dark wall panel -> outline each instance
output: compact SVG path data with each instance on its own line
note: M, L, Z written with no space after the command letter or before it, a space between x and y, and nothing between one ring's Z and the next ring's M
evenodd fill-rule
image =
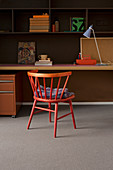
M16 64L18 60L18 42L21 41L34 41L36 45L36 60L38 60L38 58L37 58L39 54L48 54L54 63L55 64L72 64L75 60L75 58L77 58L79 51L79 36L69 35L52 35L52 36L48 34L49 35L37 35L39 34L33 35L24 35L18 34L20 35L1 35L0 38L0 48L1 46L0 55L0 63L3 64Z
M111 0L94 0L96 1L92 0L78 0L80 1L76 0L66 0L68 1L64 0L52 0L51 4L53 8L57 7L58 8L65 8L63 7L68 8L97 8L95 7L102 8L108 8L113 7L113 1Z
M49 0L41 0L43 1L39 0L18 0L20 1L14 0L0 0L0 8L48 8L49 6Z

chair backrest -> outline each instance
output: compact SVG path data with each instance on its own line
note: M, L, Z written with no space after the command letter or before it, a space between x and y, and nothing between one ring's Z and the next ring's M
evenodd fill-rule
M35 71L31 71L27 72L30 82L33 92L33 94L36 98L37 96L37 99L47 99L51 100L53 99L52 96L53 88L54 78L58 78L58 82L56 86L57 86L55 90L55 95L54 100L58 100L57 99L58 94L61 81L61 78L64 77L66 78L64 83L63 84L62 90L59 98L62 99L64 93L69 77L72 73L73 72L68 71L70 72L54 73L37 73L37 70L33 70ZM46 79L48 79L49 77L50 81L49 94L50 92L49 97L48 99L47 95L46 91L47 93ZM43 88L44 96L42 93L42 85L40 84L40 80L38 79L42 78L43 82L43 86L44 90Z

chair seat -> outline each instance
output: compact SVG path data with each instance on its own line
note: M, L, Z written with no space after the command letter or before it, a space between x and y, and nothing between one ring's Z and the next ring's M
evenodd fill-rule
M68 100L73 100L71 99L75 98L75 95L71 95L70 97L59 99L61 98L57 99L48 99L38 98L35 96L33 97L35 101L36 100L42 102L47 102L45 103L49 102L53 103L60 102L58 103L63 102L64 103L70 101Z
M69 92L68 89L69 88L65 88L63 95L62 99L63 98L64 99L69 97L75 94L73 92ZM50 87L46 87L46 95L47 99L50 99ZM52 99L55 99L57 88L53 88L52 91ZM57 99L61 99L60 98L63 88L59 88L58 92ZM42 97L45 98L45 95L44 88L41 84L40 86L42 94ZM40 92L38 87L37 90L37 91L39 95L39 97L41 97ZM36 92L35 90L35 95L37 98Z

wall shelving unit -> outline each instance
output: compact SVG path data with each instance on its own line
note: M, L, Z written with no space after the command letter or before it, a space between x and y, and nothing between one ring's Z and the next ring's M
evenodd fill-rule
M68 86L70 90L76 93L75 101L91 101L113 101L113 91L112 89L113 81L112 77L113 73L113 66L104 67L96 66L77 66L71 65L77 57L80 50L80 38L83 37L83 32L63 32L65 31L69 31L70 25L70 17L85 17L85 31L92 23L97 37L113 37L113 1L109 0L97 0L93 1L89 0L83 1L85 0L28 0L21 0L17 1L13 0L1 0L0 3L0 73L4 74L22 71L23 89L23 102L32 101L32 93L31 88L28 82L28 78L25 72L28 70L38 68L34 66L30 66L18 65L18 41L35 41L36 47L36 59L39 54L43 53L47 53L55 65L51 67L38 67L41 72L54 71L59 71L72 70L73 73L70 79ZM44 13L48 13L50 17L49 20L50 28L49 32L33 33L29 32L29 18L36 14L41 14ZM60 24L60 32L51 32L51 26L57 18ZM62 64L68 64L68 66L64 65Z
M85 29L87 29L89 25L93 24L97 38L99 36L103 37L112 36L113 32L113 3L109 0L107 2L102 0L98 1L92 2L88 0L86 1L82 0L78 1L72 0L68 1L60 0L33 0L28 2L27 0L21 1L23 0L17 1L13 0L10 3L6 0L0 2L0 64L18 64L18 41L36 41L36 59L39 54L43 53L47 53L52 60L56 64L72 64L77 57L80 50L80 37L83 37L83 32L63 32L65 31L69 31L70 25L70 17L85 17ZM50 26L50 32L42 32L38 33L34 32L34 33L29 32L29 18L36 14L41 14L43 13L48 13L50 16L49 20ZM60 32L51 32L51 26L57 18L60 23Z

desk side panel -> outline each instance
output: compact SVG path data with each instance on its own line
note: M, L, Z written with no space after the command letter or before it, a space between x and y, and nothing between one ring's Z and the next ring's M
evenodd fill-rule
M23 99L23 85L22 87L23 79L23 73L22 72L18 72L17 74L16 72L16 79L15 83L16 93L16 112L18 112L21 106Z

